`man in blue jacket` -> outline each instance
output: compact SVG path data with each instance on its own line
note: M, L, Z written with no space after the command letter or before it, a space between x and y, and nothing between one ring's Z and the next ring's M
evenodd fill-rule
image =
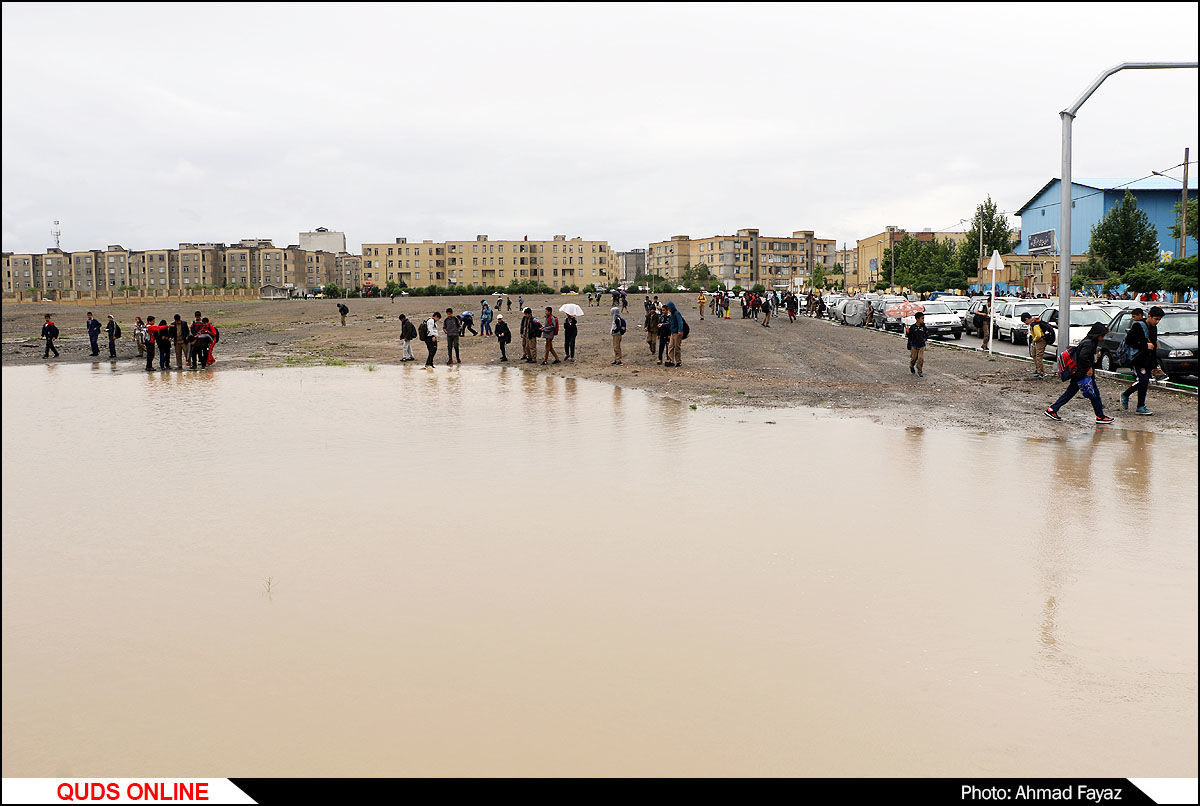
M668 312L668 321L671 333L668 351L668 359L663 365L669 367L677 367L682 365L681 358L681 345L683 334L683 319L673 302L668 302L666 307Z
M99 321L93 317L93 312L87 312L86 328L91 348L91 356L99 356L98 338L101 328Z

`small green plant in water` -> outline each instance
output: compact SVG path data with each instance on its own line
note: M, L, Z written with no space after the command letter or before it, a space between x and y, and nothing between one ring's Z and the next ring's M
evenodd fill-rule
M689 406L691 410L697 410L697 405L693 403Z

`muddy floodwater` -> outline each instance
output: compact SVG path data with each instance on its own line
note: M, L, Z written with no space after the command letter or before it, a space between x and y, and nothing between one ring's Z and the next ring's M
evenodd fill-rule
M484 368L345 367L151 374L99 365L3 368L3 776L1197 776L1197 447L1195 438L1115 429L1051 440L971 432L889 428L809 410L714 409L584 380Z

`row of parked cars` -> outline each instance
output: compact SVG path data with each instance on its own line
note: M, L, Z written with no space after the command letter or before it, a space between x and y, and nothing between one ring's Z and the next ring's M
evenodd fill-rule
M1130 300L1081 300L1071 305L1070 328L1066 344L1076 346L1095 322L1105 323L1110 329L1100 348L1099 362L1103 369L1118 370L1117 354L1132 323L1132 309L1141 307L1146 312L1153 303ZM1158 326L1159 340L1157 350L1161 368L1174 380L1196 377L1200 368L1197 353L1197 304L1164 304L1164 316ZM899 304L916 301L916 295L865 294L854 297L833 293L824 296L828 317L843 324L868 326L901 333L916 320L911 316L897 317L887 314L888 310ZM993 301L988 297L970 297L938 293L934 300L920 302L925 312L925 322L931 336L961 338L963 333L980 335L974 320L981 307ZM1009 297L995 297L991 323L993 338L1027 344L1031 355L1032 347L1027 338L1028 327L1020 321L1024 312L1040 318L1058 330L1060 308L1052 298L1028 299ZM1046 355L1053 359L1065 340L1057 333L1055 344L1047 346Z

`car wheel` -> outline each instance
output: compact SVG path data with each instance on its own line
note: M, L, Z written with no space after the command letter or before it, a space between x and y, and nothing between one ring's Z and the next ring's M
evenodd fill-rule
M954 333L954 337L956 340L961 339L962 335L963 335L961 331L957 331Z
M1117 372L1119 369L1117 362L1113 354L1106 352L1103 355L1102 362L1105 369L1112 372Z

